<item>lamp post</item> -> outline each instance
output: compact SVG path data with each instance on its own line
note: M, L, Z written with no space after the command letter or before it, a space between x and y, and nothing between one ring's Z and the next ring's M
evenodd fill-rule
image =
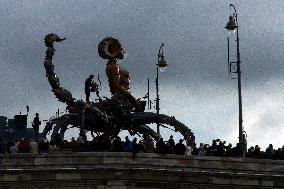
M238 17L236 9L234 5L232 4L230 4L230 8L233 7L234 11L233 15L230 15L229 17L229 21L226 26L225 28L230 31L228 32L231 33L235 33L236 30L237 36L236 40L237 44L237 62L229 62L230 64L230 68L231 68L232 64L236 64L237 68L238 69L234 72L232 73L237 73L238 87L238 92L239 110L239 144L242 148L242 151L244 152L244 145L243 128L242 121L243 123L242 112L242 104L241 85L241 74L240 65L241 63L240 58L239 39L239 34L238 27L239 29L238 21ZM231 69L230 69L230 72L232 72ZM244 153L243 152L242 156L244 155ZM228 59L229 61L229 58Z
M159 103L160 100L159 95L159 71L164 72L166 70L167 66L168 65L164 59L164 53L162 47L163 49L164 43L162 43L159 49L158 56L158 63L156 65L156 78L155 82L156 84L156 111L158 115L159 113L160 108ZM157 125L157 134L160 135L160 126L158 122Z

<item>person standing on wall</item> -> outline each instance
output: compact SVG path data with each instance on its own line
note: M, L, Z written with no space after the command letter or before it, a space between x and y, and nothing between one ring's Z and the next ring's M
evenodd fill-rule
M39 126L41 125L41 121L39 119L39 113L34 114L36 115L36 116L33 121L32 126L34 130L35 136L34 134L35 138L35 141L38 141L39 133Z

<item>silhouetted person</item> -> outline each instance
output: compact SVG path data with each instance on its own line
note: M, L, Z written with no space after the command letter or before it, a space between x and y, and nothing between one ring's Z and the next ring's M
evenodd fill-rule
M216 140L212 140L212 144L209 148L207 153L206 154L206 155L213 156L217 156L217 141Z
M111 141L109 137L107 136L101 136L99 139L98 147L98 151L109 152L111 149Z
M74 137L72 137L71 140L71 144L72 148L71 146L72 152L77 152L78 150L78 144Z
M182 142L184 141L181 139L180 138L179 143L176 144L174 149L175 153L176 154L180 155L184 155L185 154L185 150L186 150L185 146Z
M229 142L228 146L225 147L226 150L225 155L225 156L230 157L234 156L233 155L233 151L231 142L230 144Z
M144 153L145 151L145 147L142 140L140 140L137 145L137 152L140 153Z
M187 156L192 156L192 152L193 150L189 144L187 144L185 152L186 157Z
M198 155L198 149L195 142L193 142L191 147L192 149L192 155Z
M49 145L47 140L46 140L42 138L39 143L38 146L39 152L42 153L48 153L48 145Z
M124 147L124 151L128 152L132 152L133 146L132 147L132 143L129 139L127 135L125 138Z
M243 134L243 144L244 152L247 152L247 134L245 134L247 133Z
M217 146L217 156L223 156L225 153L225 145L223 145L227 142L226 141L222 142L221 140Z
M254 148L252 145L248 150L246 156L246 158L252 158L253 156Z
M112 151L115 152L122 152L123 150L123 144L120 137L118 135L114 140L112 144Z
M252 158L256 159L260 159L260 155L261 151L260 153L260 147L257 145L256 145L252 154Z
M41 125L41 121L39 119L39 114L37 113L35 114L36 116L33 121L32 126L34 130L35 136L35 141L37 142L38 141L39 131L39 126Z
M85 87L86 101L89 102L90 95L91 89L93 85L93 81L94 75L92 74L86 79L85 83Z
M144 141L143 139L143 143L145 148L145 153L153 153L155 149L154 144L154 143L151 138L147 135L143 135Z
M198 149L198 156L205 156L206 155L206 151L205 147L203 143L200 143L200 145Z
M163 138L160 138L156 144L156 152L162 154L166 154L166 146L163 140Z
M7 153L11 153L10 148L11 147L15 145L15 143L11 141L10 140L7 144L7 148L6 146L7 150Z
M86 130L84 129L80 129L79 136L81 136L83 141L87 141Z
M138 147L137 138L135 137L132 141L132 152L133 152L132 156L134 157L138 152Z
M269 144L268 148L266 148L265 156L267 156L265 158L269 159L273 159L273 150L274 152L273 145L271 144Z
M30 149L30 153L37 154L38 152L38 146L37 142L32 139L30 141L30 147L29 145Z
M280 151L281 153L281 148L276 149L278 150L274 150L273 157L274 160L278 160L279 159Z
M235 148L234 146L234 157L241 158L243 157L243 152L244 154L243 147L242 145L244 144L238 143L237 144Z
M284 144L281 149L279 154L279 158L280 160L284 160Z
M169 144L171 149L173 150L175 146L175 141L173 140L173 136L171 135L169 140L168 141Z
M165 153L168 154L173 154L174 150L174 148L171 148L170 144L168 143L170 142L166 142L165 145Z
M62 146L63 142L60 137L59 133L56 133L54 138L52 138L54 139L50 141L50 145L52 145L57 149L62 149Z

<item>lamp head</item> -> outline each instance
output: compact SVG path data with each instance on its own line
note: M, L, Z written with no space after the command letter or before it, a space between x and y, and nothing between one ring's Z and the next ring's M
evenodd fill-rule
M227 24L225 28L228 30L230 31L228 32L234 32L236 28L237 30L238 26L236 23L235 16L231 16L230 14L229 18L229 22Z
M164 55L163 50L161 54L160 54L157 66L158 66L160 71L163 72L166 70L168 64L167 63L164 59Z

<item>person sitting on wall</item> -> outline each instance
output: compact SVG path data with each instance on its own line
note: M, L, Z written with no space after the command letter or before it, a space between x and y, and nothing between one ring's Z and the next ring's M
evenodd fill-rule
M180 155L184 155L185 153L186 148L184 144L183 145L183 140L181 139L180 138L179 143L176 144L174 149L175 153L176 154Z
M21 153L29 153L30 151L30 144L27 138L22 138L20 141L19 145L18 146L18 152Z
M156 153L165 154L166 154L166 144L164 143L163 138L160 138L156 144Z
M172 151L174 151L175 143L175 142L172 135L171 135L169 140L168 141L169 144Z

